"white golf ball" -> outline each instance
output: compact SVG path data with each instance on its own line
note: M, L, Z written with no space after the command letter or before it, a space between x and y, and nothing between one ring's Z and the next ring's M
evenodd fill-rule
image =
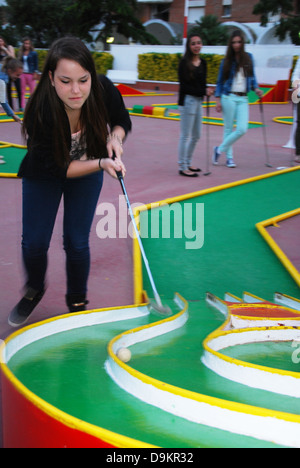
M126 363L130 361L131 357L131 351L127 348L120 348L117 352L117 356L122 362Z

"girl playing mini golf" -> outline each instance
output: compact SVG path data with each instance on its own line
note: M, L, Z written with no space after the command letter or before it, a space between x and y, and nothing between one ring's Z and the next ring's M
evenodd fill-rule
M122 142L131 128L131 122L122 98L116 87L104 76L97 76L93 59L88 49L80 40L73 38L65 38L56 41L50 49L40 81L26 108L24 117L23 130L27 140L28 151L20 167L19 175L23 180L23 226L22 249L26 278L24 296L12 311L9 317L9 324L14 327L24 324L45 293L46 287L47 254L60 202L63 197L64 204L63 242L66 255L66 269L67 281L66 302L70 312L77 312L85 309L87 302L87 288L90 266L89 235L105 172L116 179L116 171L122 171L124 176L126 171L121 159L122 153ZM111 159L114 151L116 160Z

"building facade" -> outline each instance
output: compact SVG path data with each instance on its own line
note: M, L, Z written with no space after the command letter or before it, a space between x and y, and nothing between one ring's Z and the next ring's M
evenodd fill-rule
M201 20L202 16L213 15L217 17L221 23L231 29L237 27L243 31L246 37L247 42L254 44L275 44L279 42L274 35L274 26L279 17L270 18L270 24L265 28L260 27L260 17L253 14L254 7L259 0L137 0L139 8L139 17L149 32L158 38L162 44L173 44L180 41L183 35L185 11L185 2L187 1L188 13L188 24L192 25ZM295 0L295 11L300 13L300 0ZM287 43L291 42L287 38Z

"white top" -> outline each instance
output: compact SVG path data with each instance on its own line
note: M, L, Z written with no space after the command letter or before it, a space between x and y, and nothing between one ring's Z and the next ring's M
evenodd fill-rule
M28 58L28 56L23 56L23 72L25 73L29 73Z
M232 86L231 91L237 93L246 93L247 91L247 81L244 72L243 68L241 68L237 73L234 78Z

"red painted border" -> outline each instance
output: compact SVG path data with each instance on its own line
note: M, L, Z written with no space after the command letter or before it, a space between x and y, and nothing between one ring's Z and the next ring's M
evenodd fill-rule
M17 390L7 378L3 372L1 372L3 412L3 448L111 448L115 447L98 438L74 428L68 427L62 422L48 415L28 400L20 393Z

